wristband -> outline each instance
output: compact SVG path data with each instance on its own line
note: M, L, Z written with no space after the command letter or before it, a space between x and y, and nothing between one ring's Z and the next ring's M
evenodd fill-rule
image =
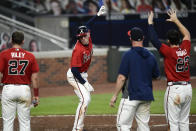
M34 90L34 96L37 97L39 96L39 88L33 88Z

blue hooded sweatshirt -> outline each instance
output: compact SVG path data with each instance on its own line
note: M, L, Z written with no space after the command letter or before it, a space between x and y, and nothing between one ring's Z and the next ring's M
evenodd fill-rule
M154 56L151 52L146 49L142 47L131 47L133 48L126 52L125 52L122 58L121 64L119 70L119 74L121 74L125 76L127 78L129 78L128 89L129 95L129 99L132 100L141 100L150 101L154 100L152 89L152 78L156 78L160 75L160 71L159 70L158 65Z

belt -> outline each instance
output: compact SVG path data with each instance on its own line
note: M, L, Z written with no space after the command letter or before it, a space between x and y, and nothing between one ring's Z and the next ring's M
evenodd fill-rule
M87 73L87 71L83 71L85 72L79 72L82 73Z
M168 82L169 87L170 86L175 85L184 85L191 84L191 82L190 81L186 82L188 81L178 81L176 82Z
M16 84L6 83L2 85L18 85L16 86L21 85L30 85L28 84Z

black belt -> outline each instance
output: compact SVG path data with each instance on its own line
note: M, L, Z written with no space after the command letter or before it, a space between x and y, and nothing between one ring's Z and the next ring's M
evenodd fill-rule
M2 85L30 85L28 84L14 84L8 83L10 84L6 83Z
M79 72L82 73L87 73L87 71L83 71L85 72Z
M168 86L169 84L170 86L173 85L184 85L191 84L191 82L190 81L186 82L188 81L180 81L176 82L168 82Z

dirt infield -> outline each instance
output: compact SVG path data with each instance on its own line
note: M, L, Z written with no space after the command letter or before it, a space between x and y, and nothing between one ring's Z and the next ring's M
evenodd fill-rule
M73 124L74 120L74 116L61 116L59 117L55 117L55 119L54 119L50 117L46 118L44 117L45 120L43 120L43 118L32 118L32 123L34 120L35 119L36 121L36 123L40 121L42 121L44 125L40 124L40 127L37 127L37 125L32 124L32 127L36 127L37 129L32 131L71 131L72 129ZM116 124L116 116L87 116L85 120L85 129L88 131L116 131L115 122ZM150 121L151 131L166 131L167 129L167 127L165 121L165 116L152 116ZM193 122L196 120L196 116L191 116L190 119L190 123L192 123L190 126L190 130L192 131L196 131L196 123ZM133 127L133 131L136 131L137 126L135 122L134 121ZM45 125L45 121L46 122L48 123L46 127ZM57 122L54 124L55 120Z
M74 120L74 116L39 116L37 117L32 117L31 120L32 131L71 131L72 129L73 124ZM85 127L86 131L116 131L116 126L115 128L116 120L116 116L109 115L95 116L91 115L93 116L87 116L85 119ZM57 96L74 95L73 89L69 86L64 86L66 87L50 88L40 88L40 97ZM165 116L161 115L157 116L156 115L152 115L150 121L149 126L150 124L151 131L167 131L167 125L165 120ZM105 84L93 85L95 87L95 91L94 94L112 93L114 89L115 85L115 83L103 83ZM161 80L153 82L153 86L154 90L165 90L166 86L166 81L164 80ZM196 131L196 115L191 115L190 118L190 131ZM132 129L132 131L136 131L137 125L135 120ZM18 122L19 121L15 120L15 131L18 131ZM192 83L193 88L195 88L196 86L196 79L195 79L191 81ZM1 131L2 125L2 117L0 120L0 131Z
M41 117L32 117L31 120L31 125L32 131L71 131L72 129L73 124L74 120L74 116L45 116ZM85 130L88 131L116 131L115 122L116 124L116 116L86 116L85 123ZM150 130L153 131L167 131L167 125L165 121L165 116L153 116L155 115L151 116L151 117L149 125L150 125ZM196 131L196 116L190 116L190 131ZM137 125L135 121L134 121L132 129L132 131L136 131ZM19 121L15 120L15 131L18 131L18 122ZM2 119L0 119L0 127L2 127Z

